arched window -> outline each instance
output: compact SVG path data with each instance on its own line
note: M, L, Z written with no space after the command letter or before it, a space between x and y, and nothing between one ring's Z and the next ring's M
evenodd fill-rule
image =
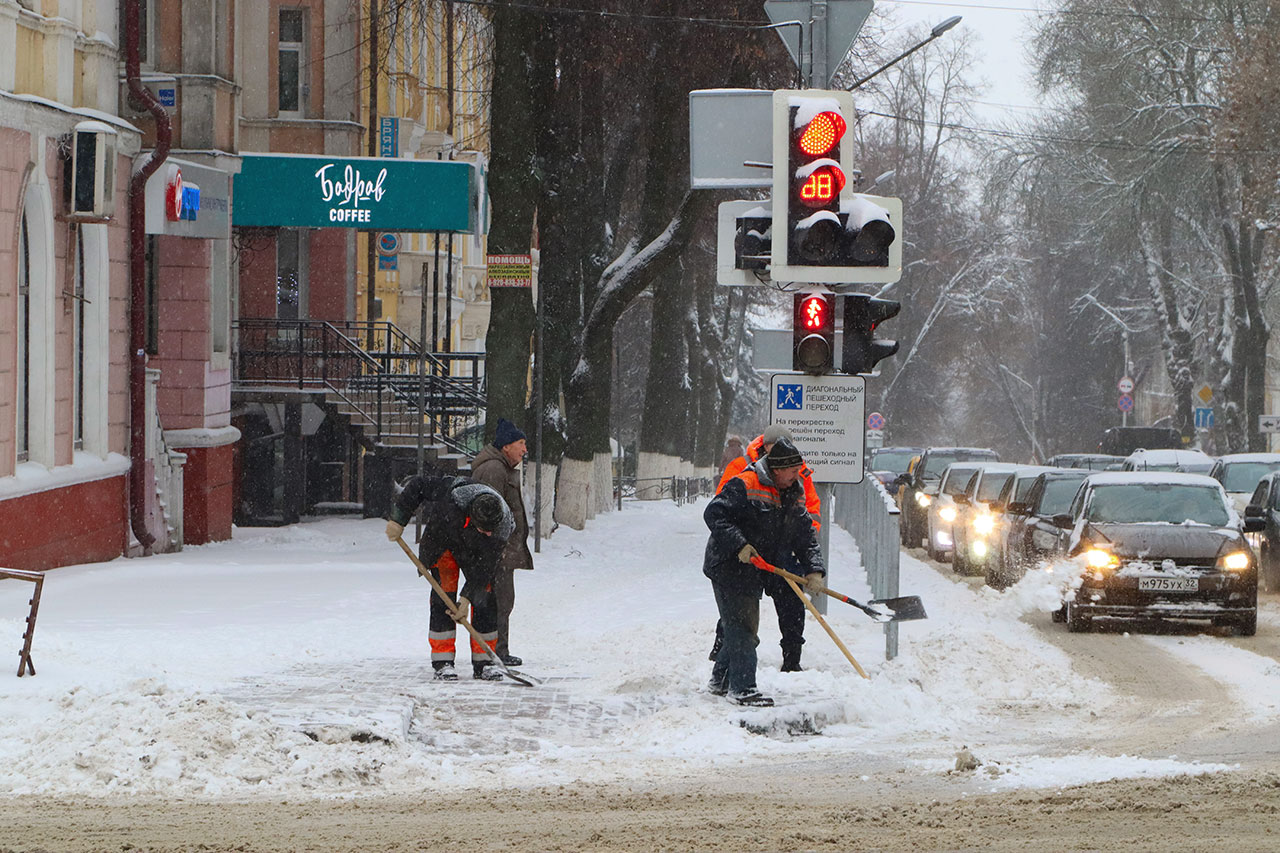
M16 462L28 462L30 451L30 366L31 344L30 327L31 323L30 284L30 245L27 218L24 212L20 226L20 243L18 263L17 348L16 451Z

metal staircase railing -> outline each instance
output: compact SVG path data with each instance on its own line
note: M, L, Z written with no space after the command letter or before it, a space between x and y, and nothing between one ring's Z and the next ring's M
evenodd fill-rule
M416 437L420 416L428 418L430 441L464 452L463 432L479 423L486 403L483 372L484 353L425 353L425 374L420 373L420 345L390 321L351 321L335 323L318 320L242 319L233 322L235 387L288 387L322 389L337 399L339 409L365 427L366 433L376 444L407 443Z

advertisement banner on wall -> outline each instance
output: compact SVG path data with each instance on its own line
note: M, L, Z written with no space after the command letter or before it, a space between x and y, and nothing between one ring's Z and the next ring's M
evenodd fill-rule
M225 171L170 157L148 179L145 189L146 210L145 217L145 230L147 234L177 236L208 239L229 239L231 224L231 175Z

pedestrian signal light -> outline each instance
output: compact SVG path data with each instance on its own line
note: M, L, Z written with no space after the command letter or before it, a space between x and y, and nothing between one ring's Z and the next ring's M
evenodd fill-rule
M794 296L793 319L793 369L815 374L830 373L834 365L835 324L834 319L834 296L830 294L798 294Z
M901 307L900 302L872 297L867 294L845 294L844 299L844 329L842 350L841 371L848 374L860 374L871 373L879 361L896 353L898 349L898 341L876 339L875 332L880 323L897 315Z

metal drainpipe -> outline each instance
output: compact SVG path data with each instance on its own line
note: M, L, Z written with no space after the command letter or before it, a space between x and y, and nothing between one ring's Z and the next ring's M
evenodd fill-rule
M130 350L130 450L129 503L131 528L147 555L156 539L146 530L145 407L146 367L145 188L146 182L168 156L172 134L169 115L157 99L141 82L139 47L139 0L124 0L123 9L125 20L126 75L129 92L150 111L156 122L156 144L149 157L132 175L129 188L130 276L130 312L129 316Z

